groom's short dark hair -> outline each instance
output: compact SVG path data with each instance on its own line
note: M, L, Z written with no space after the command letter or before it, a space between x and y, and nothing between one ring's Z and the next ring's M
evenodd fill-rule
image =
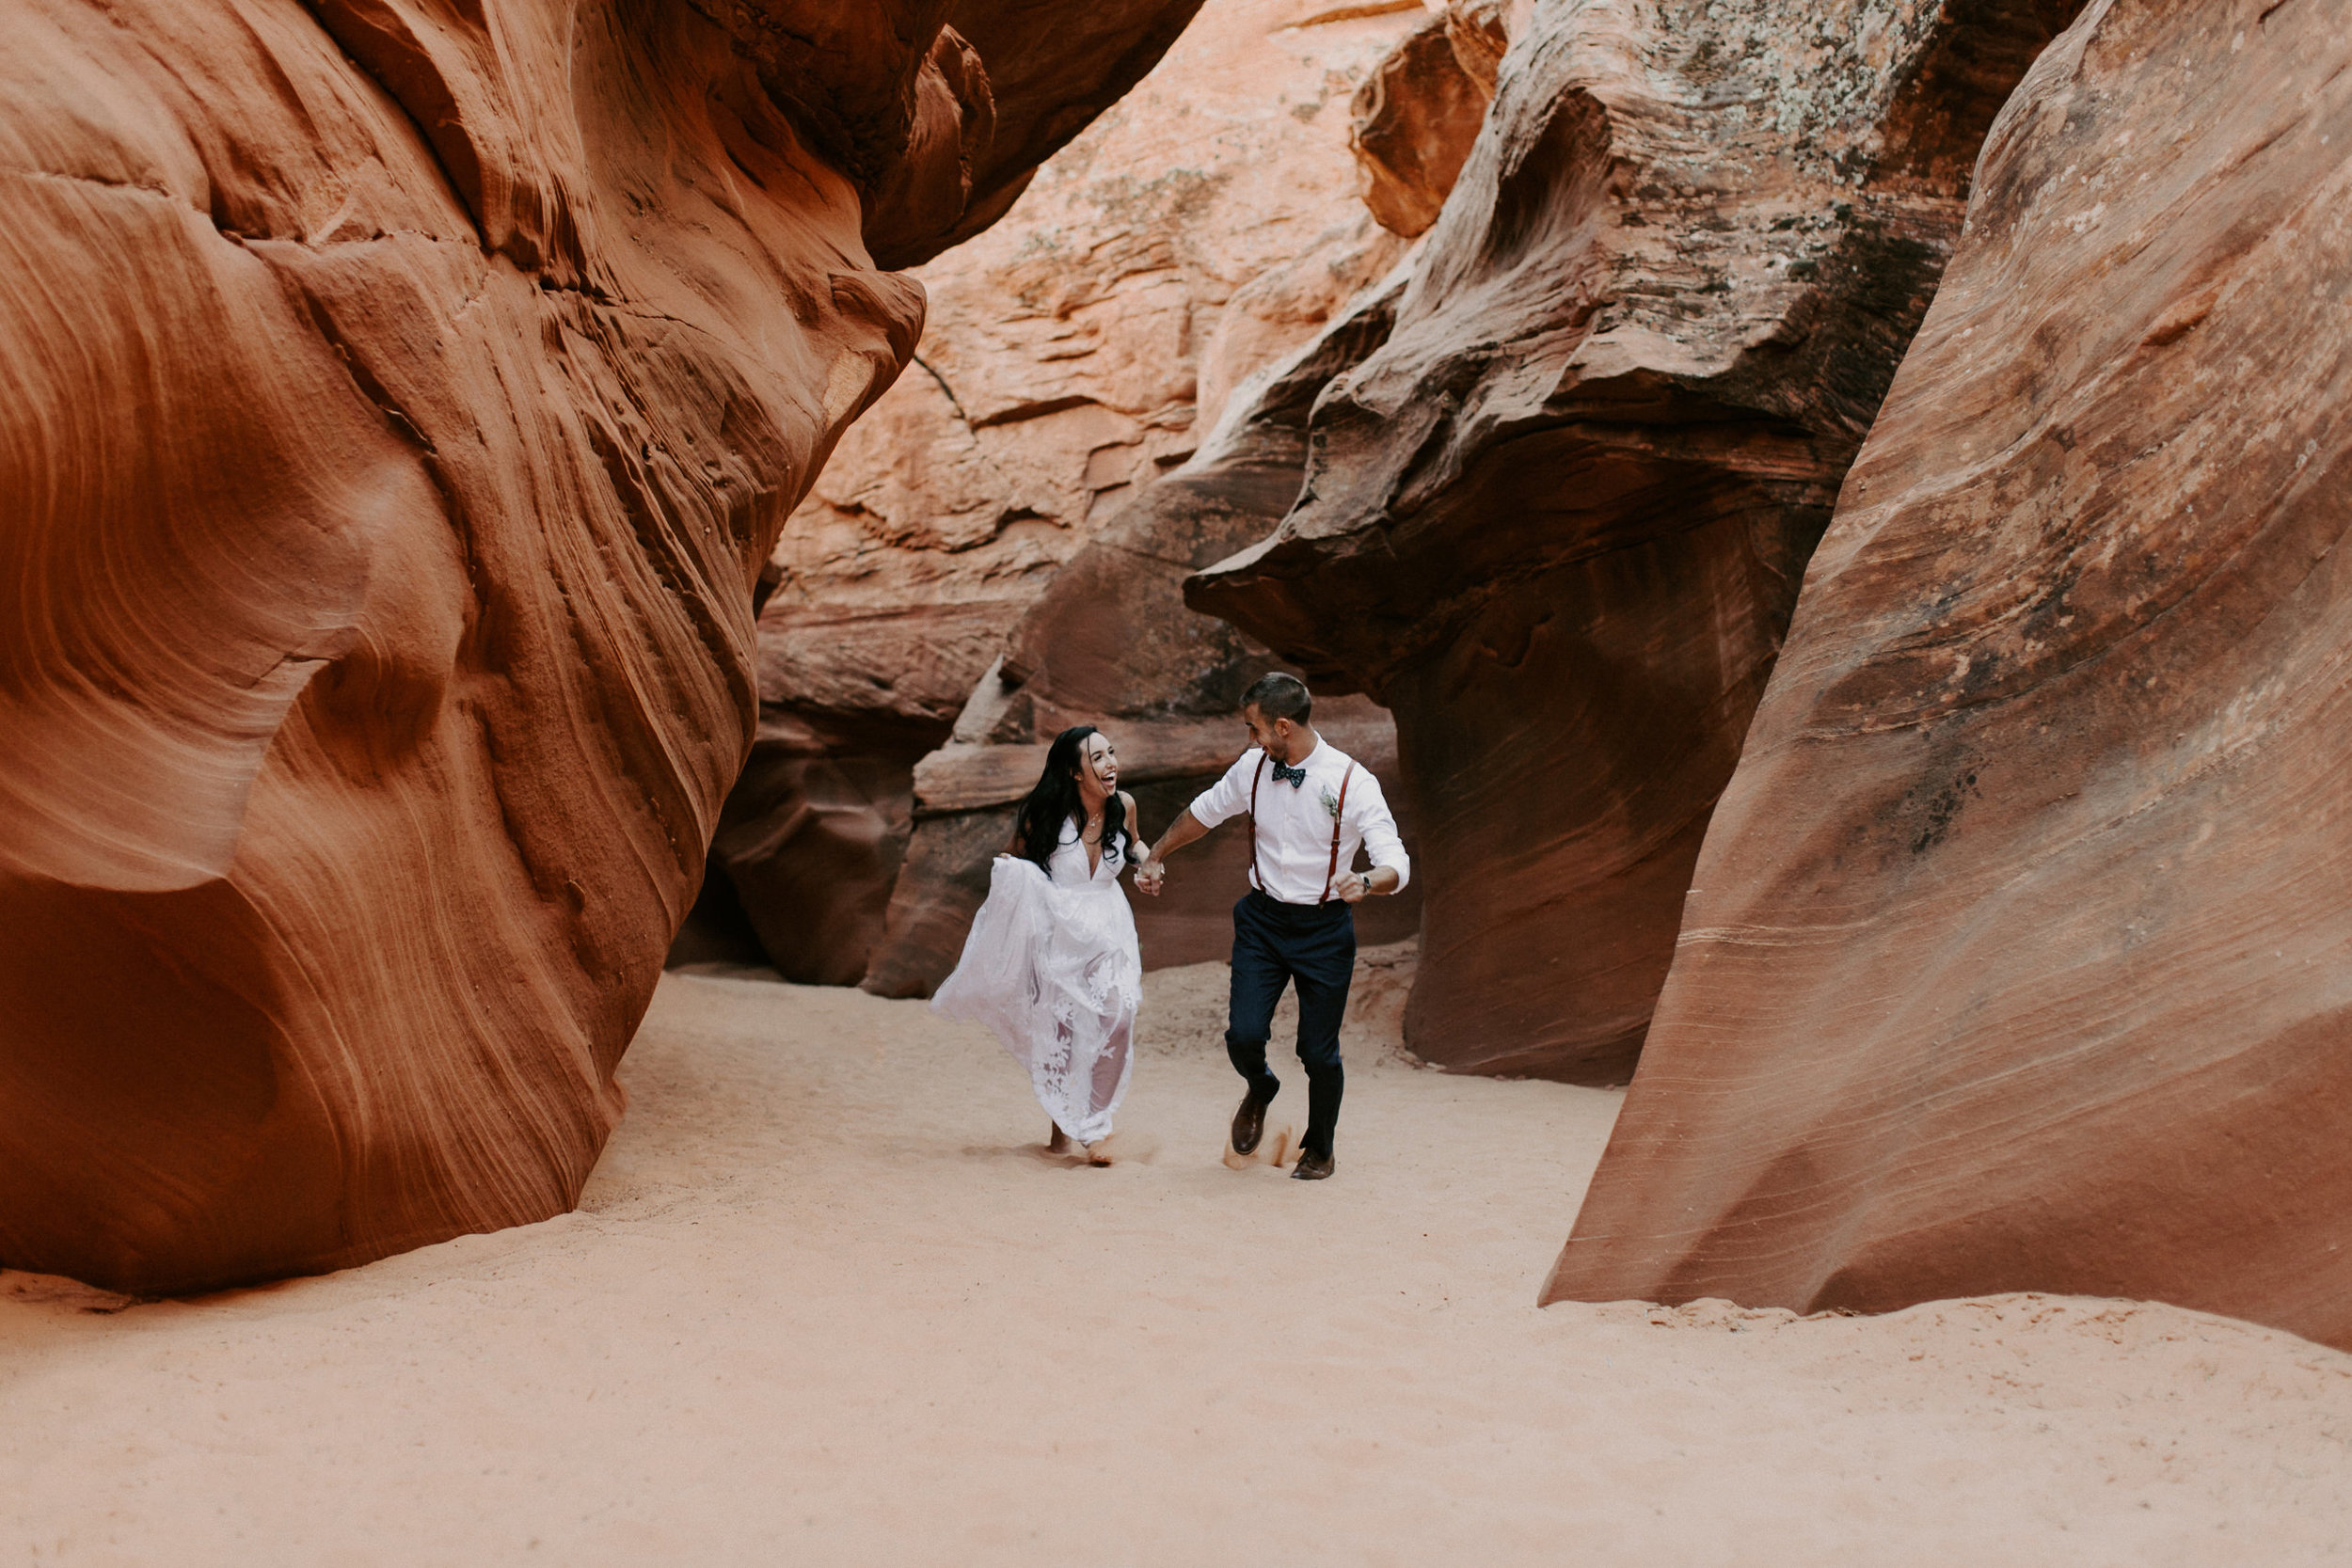
M1243 694L1243 708L1256 707L1265 721L1287 720L1304 725L1311 719L1312 699L1306 686L1297 676L1275 671L1260 676Z

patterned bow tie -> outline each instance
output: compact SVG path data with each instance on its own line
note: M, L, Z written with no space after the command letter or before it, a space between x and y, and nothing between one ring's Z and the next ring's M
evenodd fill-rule
M1288 767L1277 761L1273 768L1274 778L1278 784L1287 783L1295 789L1303 786L1307 777L1306 771L1303 767Z

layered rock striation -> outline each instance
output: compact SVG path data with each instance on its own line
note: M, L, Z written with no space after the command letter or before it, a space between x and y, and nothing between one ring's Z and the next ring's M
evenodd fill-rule
M2340 1243L2352 1126L2352 841L2340 773L2352 745L2352 559L2344 550L2352 296L2352 35L2328 7L2241 0L2191 8L2103 0L2037 65L1986 147L1966 234L1815 556L1788 640L1700 858L1677 957L1623 1116L1546 1293L1549 1299L1727 1297L1753 1305L1881 1310L1930 1298L2023 1290L2161 1298L2352 1346L2352 1251Z
M1394 305L1394 328L1330 384L1312 412L1304 489L1273 535L1192 581L1187 602L1231 620L1331 689L1365 691L1392 710L1421 822L1425 946L1406 1030L1414 1050L1453 1068L1611 1083L1629 1077L1671 957L1693 861L1783 636L1804 564L1959 233L1971 163L2000 103L2074 8L2074 0L1982 0L1940 8L1896 0L1565 0L1536 7L1502 63L1485 125Z
M916 762L948 741L958 717L1046 586L1152 484L1188 459L1243 380L1315 333L1402 250L1359 202L1349 142L1351 95L1421 17L1418 8L1349 15L1303 0L1214 0L1145 83L1047 166L1006 222L919 269L931 307L917 362L842 441L774 550L777 585L759 620L760 733L713 845L712 899L733 893L769 961L795 981L854 984L874 961L914 816ZM1196 673L1180 666L1162 674L1172 690Z
M612 1072L645 1005L750 735L756 703L750 586L842 427L891 384L921 330L922 291L871 258L921 256L978 222L1035 161L1147 66L1191 0L1035 7L900 5L850 18L790 0L724 7L594 0L231 0L199 8L143 1L9 0L0 76L0 182L10 200L0 287L0 1262L140 1291L184 1291L354 1262L450 1235L546 1217L569 1206L623 1104ZM1002 30L1025 52L992 78Z

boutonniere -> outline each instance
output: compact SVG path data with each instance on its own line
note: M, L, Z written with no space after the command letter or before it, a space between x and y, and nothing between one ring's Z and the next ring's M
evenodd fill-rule
M1320 798L1323 809L1336 819L1340 811L1341 803L1338 797L1327 786L1320 791Z

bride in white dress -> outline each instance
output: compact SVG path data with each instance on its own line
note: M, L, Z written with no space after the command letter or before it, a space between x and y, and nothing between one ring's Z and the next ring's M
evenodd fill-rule
M1095 1165L1112 1163L1104 1144L1130 1078L1134 1025L1141 996L1141 971L1134 918L1119 876L1140 860L1133 798L1118 792L1116 748L1093 726L1076 726L1056 736L1040 780L1021 809L1010 850L993 862L990 895L976 917L958 966L933 997L932 1007L945 1016L985 1022L1029 1073L1036 1096L1054 1122L1048 1150L1063 1152L1074 1139Z

